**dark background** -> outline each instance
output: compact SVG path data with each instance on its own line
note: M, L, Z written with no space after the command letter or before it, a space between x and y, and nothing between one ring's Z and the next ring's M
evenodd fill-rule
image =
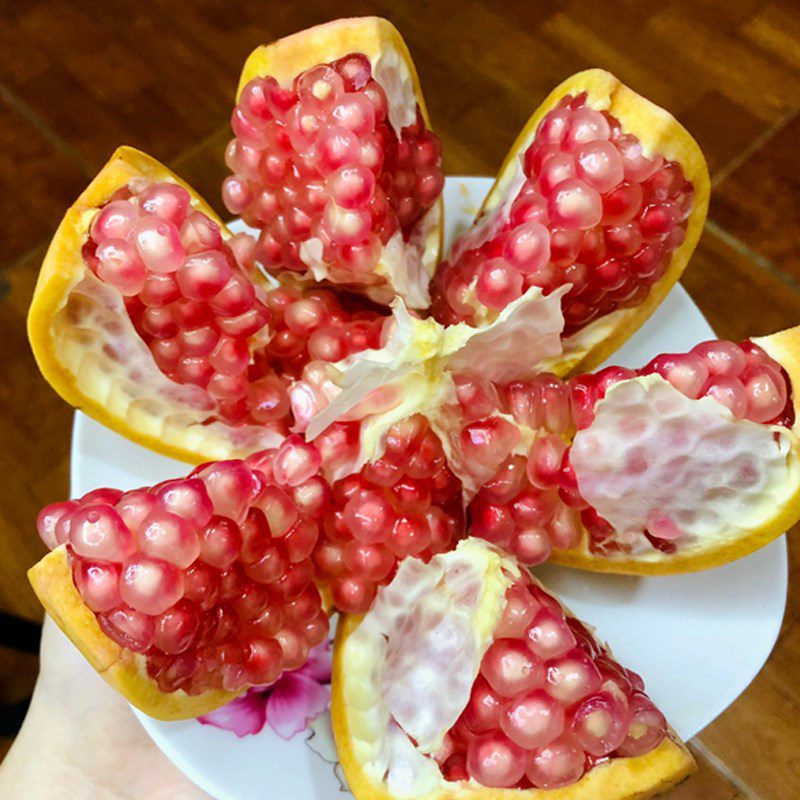
M133 145L168 163L218 207L232 98L244 58L257 45L335 16L375 13L389 17L405 36L416 61L435 129L443 140L446 173L492 175L527 117L553 86L575 71L593 66L609 68L633 88L674 113L698 139L708 158L713 187L708 226L683 282L721 337L743 338L800 323L800 156L800 7L796 1L693 0L621 2L530 0L473 3L347 2L173 2L45 2L0 2L0 337L4 378L0 383L0 611L36 621L41 614L23 573L43 553L32 522L41 505L67 496L69 438L72 412L39 377L25 338L25 316L39 264L61 215L119 143ZM701 764L701 773L669 796L671 800L781 800L800 796L800 597L795 579L781 637L770 662L746 693L693 743ZM15 703L29 692L36 673L35 658L0 646L0 703ZM789 539L794 576L800 551L796 536Z

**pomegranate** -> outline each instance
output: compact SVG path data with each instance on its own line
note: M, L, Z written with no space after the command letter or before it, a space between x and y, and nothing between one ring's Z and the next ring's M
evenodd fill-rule
M652 508L641 529L616 530L591 504L585 490L597 477L585 462L598 457L592 437L595 408L615 384L651 375L658 376L687 399L710 398L730 412L730 419L789 428L794 424L794 408L791 401L792 387L787 372L759 346L752 342L709 341L699 344L688 353L660 355L639 371L615 366L565 381L545 372L529 380L494 386L474 376L461 377L462 386L481 387L481 395L495 398L494 410L483 409L485 416L474 422L470 401L478 390L474 388L460 401L462 418L467 421L456 440L473 470L481 468L494 473L480 488L468 509L472 533L509 550L525 564L537 564L549 559L555 551L582 547L586 530L590 553L609 558L658 552L669 558L697 546L698 535L694 527L700 508L678 512L672 497L680 497L680 491L661 493L651 466L663 455L652 448L673 449L671 476L688 476L686 462L695 461L700 470L705 453L687 451L684 439L703 436L686 420L676 428L665 425L661 434L635 442L652 423L647 418L663 409L663 393L642 395L652 408L629 408L628 416L615 430L619 437L605 485L610 491L638 478L639 503ZM743 458L734 471L731 488L744 492L762 478L758 464ZM501 448L488 446L499 438L495 430L507 428L509 436ZM717 491L726 491L723 468L719 468ZM514 437L509 415L523 433ZM766 432L762 446L769 446L772 436ZM654 497L664 500L660 513ZM581 455L576 465L574 455L576 445Z
M312 553L318 538L322 509L297 501L306 487L315 485L320 461L313 448L285 446L255 454L246 461L236 460L200 465L188 477L126 492L110 489L98 489L74 501L47 506L38 517L38 531L48 548L67 551L74 586L84 606L93 612L101 633L125 651L142 657L146 672L161 694L180 692L193 696L215 691L239 692L249 686L271 684L285 671L302 667L310 648L325 640L329 625L313 575ZM68 625L76 623L75 616L56 605L55 615ZM52 588L40 583L37 590L58 599Z
M228 210L261 231L253 255L266 269L285 269L359 289L382 303L399 294L414 308L428 307L428 281L438 253L441 218L440 198L444 183L440 143L429 127L415 70L402 39L390 23L376 18L339 20L286 38L255 51L246 63L231 121L234 137L226 151L226 163L232 174L223 183L222 196ZM346 50L350 41L357 49Z
M352 353L378 344L384 313L355 297L338 297L323 289L302 287L289 280L275 288L265 289L253 280L252 243L243 233L224 240L219 225L201 210L191 210L189 191L168 180L152 182L141 179L119 188L97 212L82 252L87 267L104 283L125 296L125 308L135 330L147 346L157 367L170 381L203 389L210 406L209 421L219 420L229 426L259 425L287 436L290 424L289 384L308 360L338 361Z
M529 289L536 286L546 294L564 286L569 290L560 298L564 321L563 335L566 367L593 367L602 359L591 351L600 344L597 337L627 338L678 278L698 238L707 207L708 175L696 144L679 125L600 70L590 70L573 77L557 88L532 118L515 143L473 227L454 242L447 259L438 266L432 286L432 314L443 323L485 324ZM599 333L600 321L617 311L621 313ZM629 114L626 103L641 104L639 117ZM661 128L670 128L670 137L653 136Z
M575 796L647 798L667 789L694 770L693 760L646 693L642 678L619 664L605 645L509 556L479 540L466 538L455 550L435 558L426 566L411 558L403 563L392 583L379 591L373 609L361 620L346 620L338 632L332 713L338 749L348 782L357 798L391 791L402 763L402 781L415 789L413 796L448 796L454 784L469 780L488 789L551 789L575 787ZM648 770L640 770L629 760L648 756ZM367 723L360 710L368 700L372 715ZM448 692L441 692L441 674L448 672ZM383 754L381 762L371 756L374 751Z

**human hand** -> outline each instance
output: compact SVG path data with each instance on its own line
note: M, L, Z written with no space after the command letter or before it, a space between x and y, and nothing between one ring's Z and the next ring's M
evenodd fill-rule
M48 616L43 627L40 672L30 707L22 728L6 758L0 766L0 796L6 800L106 800L211 800L210 796L193 785L158 749L139 724L127 703L98 676Z

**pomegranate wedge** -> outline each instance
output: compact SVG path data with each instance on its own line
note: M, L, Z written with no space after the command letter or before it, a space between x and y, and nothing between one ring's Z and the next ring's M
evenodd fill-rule
M702 342L686 354L662 354L641 370L613 367L567 380L537 369L543 359L558 354L561 317L558 290L547 297L536 286L504 309L495 321L478 330L461 323L444 328L433 320L416 320L398 305L383 349L363 352L326 369L327 381L312 386L306 378L297 385L313 394L315 412L304 426L309 441L340 418L361 420L361 448L356 466L381 463L391 421L421 414L440 441L450 468L462 484L471 533L508 550L529 566L547 560L597 570L638 573L672 573L704 569L739 558L766 544L800 519L800 444L795 423L796 388L800 379L800 327L740 344L723 341ZM380 398L397 398L389 409L380 406ZM519 351L531 356L530 366L519 362Z
M251 685L271 685L285 670L297 669L304 664L310 648L325 640L329 623L313 578L311 555L318 538L320 507L297 501L304 487L313 491L318 462L272 470L278 453L266 450L243 461L224 461L199 467L187 477L132 491L98 489L77 500L53 504L42 510L37 523L40 535L52 551L29 571L29 578L44 607L103 678L143 712L160 719L179 719L197 716L223 704Z
M641 677L618 664L608 649L512 558L477 539L467 539L453 552L434 557L427 565L415 559L405 560L391 584L381 590L372 609L363 617L346 617L338 628L333 671L332 718L338 753L349 787L358 800L370 798L538 798L546 795L577 800L645 800L669 789L696 769L693 759L646 694Z
M252 52L244 67L232 119L233 136L225 157L232 174L223 183L223 198L228 209L261 232L253 255L267 269L286 268L319 281L348 285L385 304L398 295L412 308L428 308L428 284L441 250L443 177L440 144L431 129L414 66L403 39L391 23L376 17L336 20L292 35Z
M456 241L434 277L432 313L442 322L481 325L496 318L499 311L534 286L548 293L565 286L569 289L561 301L565 322L562 354L544 366L560 374L594 368L623 343L647 319L679 278L700 236L708 207L709 177L703 154L688 132L666 112L628 89L609 73L596 69L576 74L557 87L531 117L511 149L473 227Z
M140 151L120 147L65 216L47 252L29 313L29 338L45 379L69 402L132 440L168 455L193 462L243 455L281 443L292 425L288 388L308 361L336 361L359 350L379 346L384 311L363 298L302 285L285 271L266 283L261 275L253 281L252 240L243 234L232 236L205 202L167 168Z

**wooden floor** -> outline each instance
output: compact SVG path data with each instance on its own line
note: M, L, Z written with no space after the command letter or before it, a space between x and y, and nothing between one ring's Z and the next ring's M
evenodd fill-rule
M800 17L797 0L703 2L691 1L563 2L559 0L443 3L377 0L334 4L340 14L380 13L391 18L405 35L418 66L434 123L444 143L447 173L492 175L522 124L547 91L573 71L600 65L678 116L702 144L712 171L714 189L708 226L684 284L720 335L737 339L800 323ZM0 327L5 378L0 387L0 608L34 619L40 614L23 574L42 553L32 523L41 504L66 496L71 412L40 379L25 339L25 314L44 249L64 210L118 144L132 144L171 164L217 205L232 95L243 59L255 45L330 17L334 3L309 0L299 3L228 0L175 3L164 0L130 2L5 0L0 15L0 220ZM668 796L673 800L787 800L800 796L800 539L790 537L792 588L783 631L771 660L743 696L693 742L701 772ZM26 690L36 664L0 653L0 685Z

